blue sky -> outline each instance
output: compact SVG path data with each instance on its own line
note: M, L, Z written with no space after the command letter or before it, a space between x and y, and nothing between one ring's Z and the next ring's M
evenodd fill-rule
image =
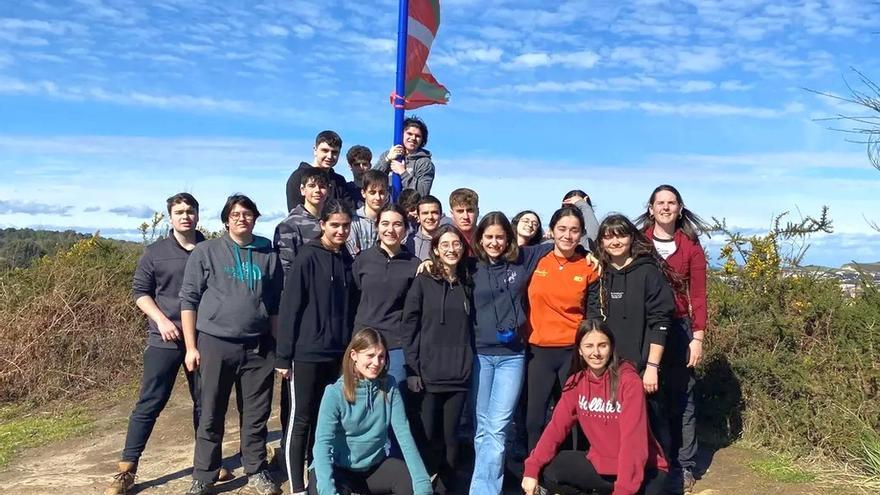
M877 197L880 172L870 166L863 145L847 142L848 135L827 129L840 124L815 120L840 114L866 115L860 108L809 93L804 87L846 96L848 81L858 87L852 66L880 81L880 5L863 1L540 1L447 0L442 3L442 22L429 63L434 74L452 93L450 105L416 110L428 123L437 172L434 194L444 198L454 187L469 186L480 192L482 211L537 209L546 221L564 192L579 187L591 194L600 215L610 211L638 214L654 186L670 182L682 191L686 204L703 217L724 217L731 226L748 232L761 231L780 212L812 214L829 204L836 234L814 238L806 262L829 264L880 260L880 237L865 220L880 220ZM186 189L200 198L204 225L219 229L218 211L227 195L238 190L254 197L263 213L257 230L268 235L283 215L285 179L300 160L310 160L314 134L328 127L339 131L347 147L364 143L377 154L390 145L392 111L388 101L394 79L396 2L315 1L81 0L51 2L0 0L0 166L5 173L0 186L0 226L72 228L126 238L172 193ZM343 162L336 169L350 176Z

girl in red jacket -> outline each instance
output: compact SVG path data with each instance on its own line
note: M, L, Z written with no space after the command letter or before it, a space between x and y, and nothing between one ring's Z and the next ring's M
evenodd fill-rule
M543 469L543 483L552 493L571 494L595 490L602 494L623 495L651 495L663 493L667 465L660 446L649 430L642 380L632 363L619 360L615 352L613 335L603 322L592 319L581 322L576 335L577 345L572 356L571 371L550 422L526 462L522 487L526 495L534 495L545 492L538 485L539 475ZM576 420L589 441L589 452L556 451L573 426Z
M695 481L693 472L697 450L695 409L694 402L695 366L699 364L703 355L703 338L707 323L706 280L707 261L698 237L706 230L705 224L700 218L685 207L679 191L671 185L660 185L654 190L649 199L646 212L635 221L652 242L658 254L665 259L671 271L679 282L675 295L675 320L669 329L662 362L663 374L663 387L666 399L666 412L669 419L670 444L666 453L672 467L676 484L686 492L692 491Z

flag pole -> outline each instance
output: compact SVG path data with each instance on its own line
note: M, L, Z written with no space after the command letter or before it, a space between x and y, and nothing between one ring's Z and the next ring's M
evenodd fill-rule
M406 61L408 26L408 8L409 0L399 0L398 34L397 49L396 88L393 100L394 114L394 131L393 142L396 146L402 144L403 123L405 115L405 106ZM402 189L401 175L392 172L391 177L391 201L396 202Z

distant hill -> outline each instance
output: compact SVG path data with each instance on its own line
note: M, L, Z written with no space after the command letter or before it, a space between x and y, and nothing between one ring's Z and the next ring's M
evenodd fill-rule
M876 262L872 263L849 263L845 264L840 268L847 270L853 270L860 271L868 273L880 273L880 262Z
M68 248L79 240L91 237L90 235L83 234L70 230L61 232L42 230L8 228L0 230L0 271L16 268L26 268L36 259L48 254L53 254L60 250Z

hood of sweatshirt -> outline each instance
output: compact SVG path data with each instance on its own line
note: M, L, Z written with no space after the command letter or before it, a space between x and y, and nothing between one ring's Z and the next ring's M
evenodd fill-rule
M636 364L639 369L643 368L647 360L651 342L664 345L666 332L670 324L674 309L674 300L672 291L660 269L651 256L640 256L626 266L619 269L612 266L608 267L601 278L601 284L599 289L603 314L617 341L617 348L619 356Z

